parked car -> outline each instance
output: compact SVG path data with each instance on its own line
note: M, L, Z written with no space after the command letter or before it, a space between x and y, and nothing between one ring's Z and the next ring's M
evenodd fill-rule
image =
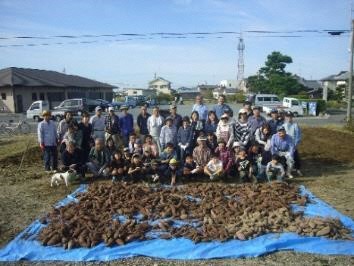
M274 107L263 107L263 111L268 115L270 115L272 109L275 108L278 110L291 111L294 115L295 116L303 116L304 114L303 108L301 103L298 99L294 98L284 97L283 100L282 104L279 105Z
M256 106L260 106L264 111L263 107L266 107L273 108L281 105L281 103L277 95L273 94L257 94L253 96L253 101L252 103Z
M44 110L49 110L49 105L47 101L44 101L40 100L32 103L26 112L26 115L27 119L32 119L37 122L41 120L41 116Z
M125 96L125 97L124 101L113 101L111 105L115 108L113 109L119 110L119 109L122 105L126 105L127 106L131 109L136 107L137 106L137 102L134 96Z
M103 110L107 110L109 106L110 107L113 106L112 103L109 102L109 101L102 99L97 99L95 100L96 102L97 100L99 107L100 105Z
M75 116L80 116L82 111L84 111L93 112L96 107L96 106L100 105L98 101L90 99L84 98L78 98L74 99L68 99L63 101L59 106L53 108L55 109L52 112L52 116L58 121L59 121L64 118L64 113L68 111L69 112L70 112Z

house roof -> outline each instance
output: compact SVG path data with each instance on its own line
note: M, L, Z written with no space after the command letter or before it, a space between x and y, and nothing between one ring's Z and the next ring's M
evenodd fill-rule
M305 87L309 89L315 89L320 88L322 87L319 81L315 80L307 80L302 77L298 76L299 75L294 75L294 76L300 84L301 84Z
M347 80L349 77L349 72L347 71L343 71L339 72L340 73L334 75L330 75L320 80L323 81L334 81Z
M156 78L149 82L149 84L153 83L160 80L164 81L168 83L172 83L171 82L161 77L156 77Z
M0 72L0 87L9 86L37 87L41 86L52 87L66 87L89 88L114 88L116 87L106 83L100 82L86 78L74 75L70 75L54 71L24 68L10 67L9 68L1 69Z

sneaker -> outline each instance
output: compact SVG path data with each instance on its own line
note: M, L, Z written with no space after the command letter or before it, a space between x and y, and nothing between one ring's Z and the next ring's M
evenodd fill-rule
M112 177L112 182L116 182L117 181L117 177L115 176Z
M289 173L288 176L289 179L293 179L294 178L292 174Z

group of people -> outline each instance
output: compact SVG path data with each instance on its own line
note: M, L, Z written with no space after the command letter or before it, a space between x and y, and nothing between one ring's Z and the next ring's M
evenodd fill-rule
M56 170L65 171L73 168L83 179L88 170L95 177L109 177L113 180L158 182L174 184L178 181L182 182L195 179L226 180L239 180L243 182L270 180L282 180L286 177L293 178L293 170L301 176L298 149L301 138L301 131L291 112L280 112L276 109L272 110L270 120L266 120L261 114L260 108L246 101L236 115L230 106L225 103L225 98L222 94L218 99L218 103L210 111L203 101L202 96L198 95L193 106L191 115L183 117L177 113L177 105L171 105L169 114L165 119L160 113L159 107L153 107L151 115L147 111L147 106L142 106L134 124L134 118L125 105L121 107L122 114L118 116L112 107L108 107L108 114L104 116L101 107L96 107L94 116L90 117L86 111L82 113L81 121L77 122L68 111L56 127L48 110L43 113L44 120L38 124L38 140L44 155L45 171ZM60 164L58 168L58 148L59 146Z

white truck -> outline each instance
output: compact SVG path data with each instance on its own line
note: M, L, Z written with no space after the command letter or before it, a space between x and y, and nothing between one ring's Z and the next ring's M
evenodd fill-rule
M304 111L301 102L297 99L296 98L284 97L281 105L279 105L271 107L267 106L263 106L263 111L268 115L270 115L272 109L274 108L278 110L291 111L294 115L295 116L302 116L304 115Z
M30 107L28 109L26 113L27 120L28 119L32 119L37 122L41 120L41 116L44 110L49 110L49 106L48 102L40 100L32 103Z

